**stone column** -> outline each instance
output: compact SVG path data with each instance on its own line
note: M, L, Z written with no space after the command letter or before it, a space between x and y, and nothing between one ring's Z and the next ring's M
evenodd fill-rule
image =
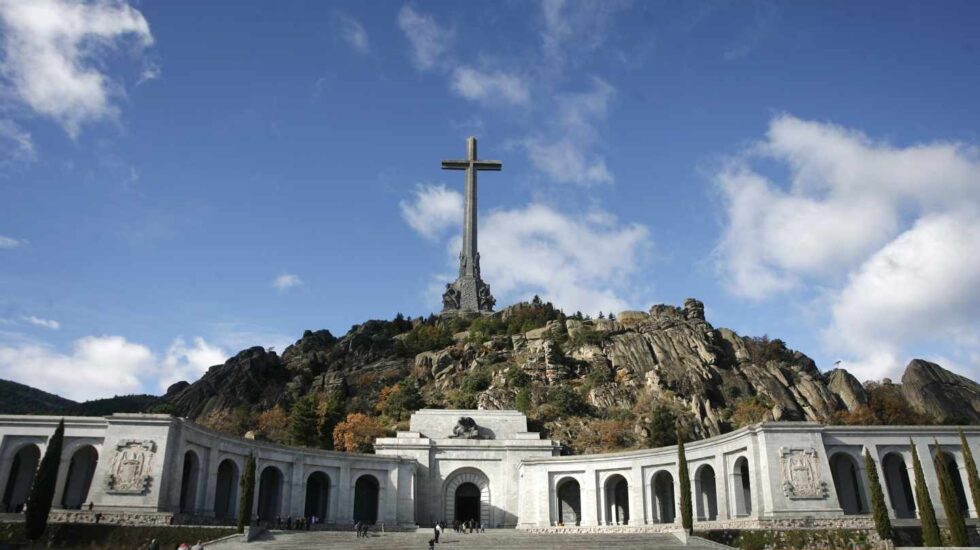
M346 524L353 523L352 518L352 511L354 492L354 487L351 478L351 474L349 462L345 460L340 464L340 476L338 484L338 502L336 508L335 522L341 524Z
M63 453L59 465L54 495L52 502L52 509L59 509L63 507L64 493L66 489L67 479L69 474L72 457L76 449L69 449L69 453Z
M291 468L290 491L292 497L288 500L290 513L294 517L303 517L305 514L305 498L306 494L305 479L305 466L301 457L295 458Z
M876 468L878 472L878 481L881 488L887 512L890 518L898 518L892 504L892 500L883 465L877 445L871 444L866 444L867 451L871 456ZM874 506L871 502L870 487L867 495L869 510Z
M936 515L937 519L945 519L945 511L941 503L941 497L939 493L938 480L934 465L932 449L927 439L923 441L913 439L922 467L924 479L930 495ZM920 505L916 502L917 517L919 515Z
M726 481L728 478L726 470L724 454L720 453L716 457L713 466L715 473L715 491L716 509L717 515L716 520L725 520L729 519L728 498L728 493L726 489Z
M593 468L587 468L582 478L582 482L580 486L581 493L580 498L580 506L582 517L580 522L581 526L595 526L600 525L600 516L597 512L601 509L601 500L596 490L597 477Z
M220 462L216 448L209 448L208 455L207 467L204 471L204 484L205 488L204 497L204 501L201 507L203 514L209 517L214 517L215 513L214 506L216 493L217 473Z

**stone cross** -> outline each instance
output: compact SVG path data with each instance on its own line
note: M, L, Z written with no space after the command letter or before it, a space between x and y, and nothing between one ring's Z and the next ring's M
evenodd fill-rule
M467 312L492 311L495 301L489 291L489 286L484 283L480 277L479 256L477 244L477 171L501 171L502 163L498 161L477 159L477 139L471 136L467 140L467 158L463 160L442 160L442 168L449 170L466 170L465 204L463 226L463 238L458 279L448 286L443 298L443 312L462 311Z

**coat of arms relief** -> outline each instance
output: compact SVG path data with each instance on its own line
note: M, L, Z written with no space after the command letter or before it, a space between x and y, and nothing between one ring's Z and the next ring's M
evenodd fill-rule
M152 458L155 452L155 442L148 440L120 440L116 446L116 451L106 479L106 492L114 494L144 494L148 489L152 478L150 474Z
M827 485L821 478L815 448L793 448L783 447L779 450L781 462L782 486L784 495L791 499L822 499L828 495Z

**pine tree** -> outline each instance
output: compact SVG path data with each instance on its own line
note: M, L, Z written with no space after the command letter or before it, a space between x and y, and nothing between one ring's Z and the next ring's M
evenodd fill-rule
M910 443L912 451L913 470L915 478L915 497L919 512L923 538L923 546L934 547L942 546L940 533L933 506L924 477L923 471L914 442L910 438Z
M888 512L878 474L877 466L866 448L864 455L865 469L868 483L873 517L877 533L884 540L888 540L893 538L893 532Z
M687 532L691 534L693 527L691 488L690 479L682 434L678 426L677 433L678 459L678 470L682 527Z
M62 419L59 423L53 435L48 442L44 455L36 472L33 480L27 502L27 509L25 515L25 532L29 540L38 540L44 533L52 505L61 457L64 437L64 420Z
M342 390L335 390L321 403L320 410L320 414L318 442L320 448L330 450L334 449L333 434L336 425L344 419L346 415L345 404L345 396Z
M237 530L240 533L244 533L245 526L251 524L251 520L254 496L256 467L255 459L254 455L250 453L246 459L243 475L240 480L240 490L241 496L239 503Z
M961 448L964 459L964 465L967 470L968 480L971 496L975 507L980 511L980 478L975 461L968 443L962 430L960 430Z
M308 394L295 402L291 410L289 422L289 434L291 442L295 445L314 447L316 444L318 436L318 415L316 409L316 404L313 395Z
M941 499L945 511L949 536L949 542L951 546L962 547L968 546L968 538L962 508L952 478L953 472L950 472L943 453L939 448L938 442L935 442L937 450L934 460L934 464L938 479Z

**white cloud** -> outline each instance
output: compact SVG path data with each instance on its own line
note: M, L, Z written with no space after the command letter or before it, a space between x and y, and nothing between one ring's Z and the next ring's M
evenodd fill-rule
M498 71L488 72L461 65L455 69L453 73L451 87L454 92L467 99L487 103L504 103L514 105L527 105L530 100L530 93L527 85L523 79L515 75Z
M452 41L455 33L453 29L440 26L432 16L416 12L411 6L407 5L400 10L398 17L398 23L399 27L409 40L412 46L413 62L419 70L428 70L438 66Z
M0 235L0 249L10 249L19 247L25 245L26 241Z
M557 98L554 116L546 136L533 136L524 140L523 144L532 165L555 182L588 185L614 182L614 177L608 168L603 156L591 151L599 141L598 125L605 121L610 103L615 95L615 88L598 77L592 79L592 89L585 92L561 95Z
M795 291L817 293L829 304L830 319L823 335L828 346L847 357L847 367L867 377L893 376L911 357L907 355L914 345L935 344L968 356L980 349L980 342L965 337L980 328L973 320L980 311L980 160L977 148L954 143L938 142L900 147L870 139L860 132L783 115L773 118L766 137L721 169L716 177L727 214L722 236L715 251L721 276L732 293L757 300ZM786 170L785 183L771 177L756 165Z
M611 20L616 13L624 8L627 2L612 0L545 0L541 3L542 11L542 19L541 36L544 53L553 62L562 62L566 60L579 58L581 54L596 50L606 41Z
M168 349L161 363L161 373L157 383L159 388L162 393L173 383L184 380L193 382L201 377L211 366L223 364L229 356L227 352L218 346L210 344L200 337L192 339L193 344L189 346L183 338L176 338Z
M400 207L403 219L417 232L429 240L436 240L446 228L460 225L462 220L463 200L461 193L449 189L443 185L418 185L414 191L411 201L400 201Z
M367 54L370 50L370 43L368 33L362 24L356 19L349 15L342 13L337 13L335 19L337 29L340 35L346 43L357 52L361 54Z
M145 346L129 342L118 336L91 336L76 340L70 354L60 353L49 347L35 344L27 344L16 346L0 346L0 378L12 380L72 399L81 400L141 392L143 386L140 378L156 372L157 365L152 352Z
M273 287L282 292L295 287L300 286L304 283L299 276L294 274L284 273L276 277L273 282Z
M0 15L3 55L0 68L4 83L19 100L39 114L58 121L71 136L77 136L83 123L114 117L118 111L113 99L124 94L119 84L107 75L105 68L105 55L128 42L132 46L125 51L140 52L154 43L148 23L140 12L120 0L101 0L89 3L71 2L64 0L0 0Z
M29 133L20 128L10 120L0 119L0 167L17 163L26 163L34 161L37 157L32 137Z
M22 319L27 322L36 326L56 330L60 329L60 323L55 320L40 318L32 315L30 316L24 316Z
M619 311L627 308L634 275L639 272L650 241L647 228L638 224L621 224L609 213L593 212L583 216L565 214L543 204L531 204L522 208L493 211L482 217L479 229L482 273L501 305L538 294L569 311L580 310L593 313L600 311ZM437 194L416 192L411 211L444 211L444 220L458 220L462 215L462 197L460 193L443 189ZM451 267L455 267L460 245L458 234L447 241ZM406 221L426 239L439 234L424 224L413 224L406 216ZM446 198L444 194L455 195L453 199ZM439 205L426 205L434 201Z
M175 340L162 359L153 353L147 346L129 341L120 336L89 336L74 341L70 353L62 353L49 346L34 341L17 341L0 344L0 378L12 380L75 400L86 400L135 393L162 391L171 383L183 379L194 381L211 365L222 363L227 356L224 351L200 338L195 338L189 347L181 337Z

